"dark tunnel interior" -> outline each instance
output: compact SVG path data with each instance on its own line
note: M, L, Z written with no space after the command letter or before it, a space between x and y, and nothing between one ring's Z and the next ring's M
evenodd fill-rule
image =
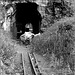
M42 18L41 15L38 10L37 11L38 5L36 3L32 3L28 2L29 3L16 3L16 22L17 32L19 32L21 29L22 33L18 33L17 34L18 39L19 38L21 34L22 34L26 31L25 26L27 23L31 23L33 28L33 33L35 34L39 33L40 29L41 23Z

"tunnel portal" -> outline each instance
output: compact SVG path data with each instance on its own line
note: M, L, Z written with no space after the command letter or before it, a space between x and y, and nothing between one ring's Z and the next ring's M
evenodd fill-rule
M21 29L22 33L17 33L17 35L18 37L26 31L25 26L27 23L31 23L33 28L33 33L35 34L39 33L41 25L41 21L42 19L41 15L37 9L38 7L39 6L35 3L27 2L29 3L16 3L16 23L17 31L19 32Z

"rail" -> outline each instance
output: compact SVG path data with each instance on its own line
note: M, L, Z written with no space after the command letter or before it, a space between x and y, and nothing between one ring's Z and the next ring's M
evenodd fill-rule
M40 72L40 71L37 64L36 60L34 56L34 54L30 54L30 52L28 55L32 65L35 73L37 75L42 75Z

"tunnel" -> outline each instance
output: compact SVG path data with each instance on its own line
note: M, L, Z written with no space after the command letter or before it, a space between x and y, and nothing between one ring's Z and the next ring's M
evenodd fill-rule
M16 3L16 17L15 15L16 20L17 34L17 38L21 37L19 36L21 35L26 31L25 26L27 23L31 23L33 28L33 32L34 34L38 34L40 30L42 17L41 16L41 15L37 9L38 9L38 5L35 3L28 2L26 3ZM22 33L18 33L21 31L22 31Z

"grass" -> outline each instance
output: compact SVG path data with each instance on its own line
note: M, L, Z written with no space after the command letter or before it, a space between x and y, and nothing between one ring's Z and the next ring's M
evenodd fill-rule
M71 22L70 24L66 22L62 23L58 24L60 25L54 24L52 27L48 28L49 29L45 31L47 32L44 32L41 36L35 37L34 38L32 41L32 51L36 53L41 55L42 57L45 53L47 55L48 52L49 54L47 58L49 58L53 52L55 56L58 60L62 59L59 57L63 56L63 63L62 68L66 68L65 67L69 62L70 68L73 72L74 70L74 66L73 66L75 62L74 58L72 54L73 50L74 52L74 47L75 37L74 32L75 30L73 28L74 28ZM71 28L70 26L70 28L66 27L69 25L73 27Z

